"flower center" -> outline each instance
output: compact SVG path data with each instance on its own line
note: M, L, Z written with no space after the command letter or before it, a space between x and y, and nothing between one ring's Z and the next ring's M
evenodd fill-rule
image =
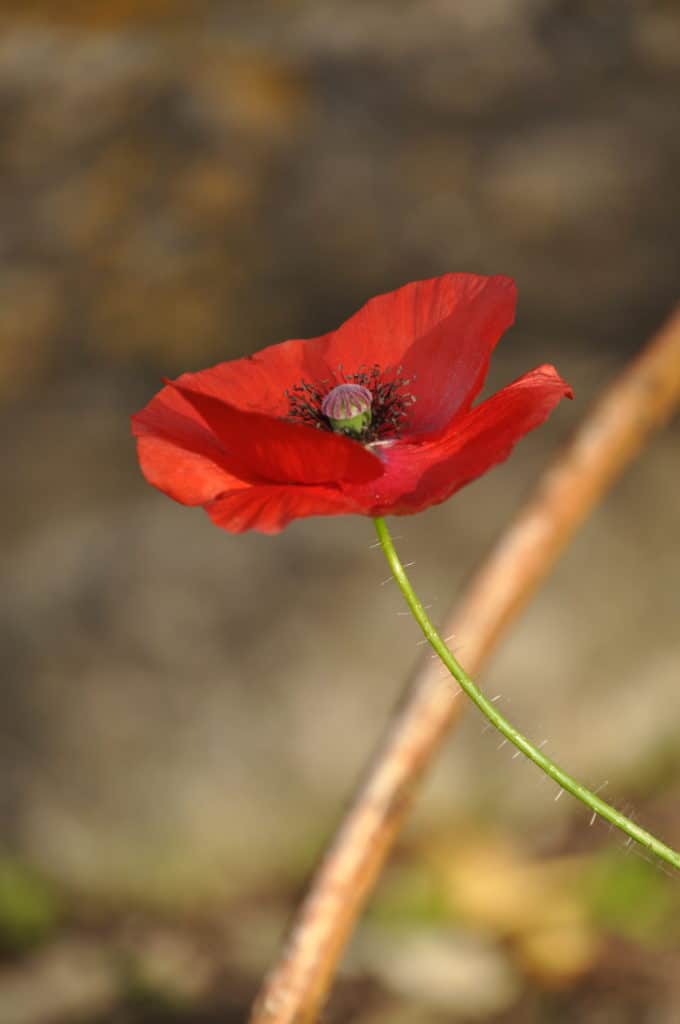
M414 378L403 378L401 367L385 371L377 364L369 368L361 366L356 373L346 374L340 365L330 378L313 383L302 381L286 392L289 404L289 419L318 429L343 433L366 444L398 436L406 421L409 408L417 399L406 389Z
M372 405L373 397L371 391L367 388L358 384L345 383L338 385L326 394L321 403L321 412L327 419L333 431L349 435L359 439L365 435L372 421Z

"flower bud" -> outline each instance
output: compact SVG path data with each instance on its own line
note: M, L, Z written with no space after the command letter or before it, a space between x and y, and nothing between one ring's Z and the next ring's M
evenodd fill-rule
M359 439L366 431L371 424L372 414L371 408L373 397L371 391L366 387L356 384L346 383L334 387L324 398L321 405L321 411L335 432L347 434Z

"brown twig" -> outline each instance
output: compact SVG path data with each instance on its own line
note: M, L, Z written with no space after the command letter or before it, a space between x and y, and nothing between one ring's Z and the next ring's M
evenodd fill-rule
M680 402L680 306L660 331L599 399L562 454L542 477L535 492L483 564L443 631L464 639L465 669L474 676L511 621L516 617L575 532L610 485L639 452L652 432L666 421ZM340 828L328 848L299 909L280 958L267 977L252 1011L251 1024L310 1024L316 1019L355 921L410 808L415 789L447 731L465 706L453 688L441 685L438 667L427 657L418 670L370 765Z

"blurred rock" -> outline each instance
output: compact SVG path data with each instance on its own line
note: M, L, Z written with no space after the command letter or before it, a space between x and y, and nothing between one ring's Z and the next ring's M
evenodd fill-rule
M118 984L116 968L105 952L81 941L63 941L33 957L23 965L0 970L0 983L2 994L3 1024L49 1024L53 1022L94 1016L109 1008L117 994Z
M354 959L364 968L368 967L389 989L403 999L411 1000L417 1005L425 1005L446 1013L460 1015L472 1020L503 1011L515 1002L519 989L518 980L502 951L483 939L451 930L439 929L405 934L401 936L365 934Z
M204 48L190 82L189 102L197 115L219 131L243 130L248 137L267 138L272 136L285 143L288 132L296 129L296 123L307 108L306 85L303 78L291 66L276 60L273 53L265 54L254 51L245 57L238 48L230 52L223 44L218 47Z
M64 309L59 280L55 274L33 267L23 269L17 266L0 275L0 306L2 313L0 320L0 398L12 398L29 390L45 376L55 356L56 342L60 335Z
M40 23L44 21L52 25L62 25L107 31L125 25L142 26L176 17L186 10L181 0L63 0L56 6L48 0L4 0L2 13L18 19ZM206 5L206 0L194 0L193 9L198 11Z
M125 979L130 994L135 1000L145 999L150 1003L176 1009L198 1001L206 996L217 979L220 949L206 948L206 940L175 928L157 926L153 928L148 927L128 928L128 934L119 938L119 954L125 963Z
M0 52L0 169L4 175L0 277L16 272L53 275L61 306L28 327L35 357L12 356L12 365L45 355L56 374L67 372L73 358L134 365L140 357L162 372L242 352L292 333L321 332L369 294L407 279L456 267L511 271L520 281L524 301L548 336L593 334L619 344L618 329L647 328L676 294L678 250L667 226L675 218L680 154L675 139L673 42L680 29L675 7L641 2L564 5L560 0L449 4L431 0L399 15L377 0L351 8L336 2L302 2L287 10L273 2L254 11L246 3L183 5L146 1L52 4L5 4ZM589 288L579 287L578 260L588 250ZM21 332L12 329L11 347L24 349Z

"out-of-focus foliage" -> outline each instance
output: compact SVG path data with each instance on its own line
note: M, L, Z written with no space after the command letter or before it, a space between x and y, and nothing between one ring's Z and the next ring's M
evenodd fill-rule
M671 947L676 944L680 935L680 895L672 877L668 876L660 866L629 850L628 855L604 853L588 864L580 879L584 897L598 926L621 935L631 940Z
M53 932L60 919L61 901L55 889L38 873L16 860L5 856L0 858L0 953L15 953L24 951L40 942Z

